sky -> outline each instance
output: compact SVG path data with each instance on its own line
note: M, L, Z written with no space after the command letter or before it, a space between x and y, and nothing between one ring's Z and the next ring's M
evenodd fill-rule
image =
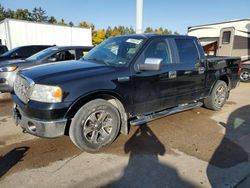
M148 26L155 28L161 27L176 31L181 34L186 34L188 25L189 26L212 23L237 19L250 18L250 0L182 0L144 0L144 20L143 25L144 29ZM35 7L41 7L46 10L47 15L51 16L55 16L57 20L63 19L67 22L71 21L76 25L82 21L86 21L95 25L97 29L106 28L109 26L113 27L119 25L135 27L136 13L136 0L60 0L0 0L0 3L6 8L14 9L15 10L19 8L26 8L31 10Z

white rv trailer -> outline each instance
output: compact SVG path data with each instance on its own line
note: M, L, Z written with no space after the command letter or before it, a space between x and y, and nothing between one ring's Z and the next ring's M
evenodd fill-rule
M250 63L250 19L242 19L240 20L234 20L226 22L194 26L188 28L188 35L195 36L199 39L201 43L204 48L205 52L211 55L226 56L240 56L243 63Z
M29 45L57 45L64 46L68 45L81 46L92 46L92 33L91 28L85 28L65 26L58 25L46 23L40 23L20 20L10 19L6 19L0 22L0 44L5 45L10 49L18 46Z

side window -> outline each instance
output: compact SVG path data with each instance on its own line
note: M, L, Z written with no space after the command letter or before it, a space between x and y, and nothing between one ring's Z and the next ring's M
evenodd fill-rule
M229 44L230 42L231 35L231 31L224 31L223 33L222 40L222 44Z
M171 64L172 63L170 50L169 47L168 43L163 39L157 39L153 41L152 41L144 51L142 55L144 56L144 62L146 58L158 58L163 59L163 65Z
M34 50L32 46L24 46L26 47L21 47L14 52L13 53L14 56L21 58L25 58L30 56L34 54Z
M81 58L88 53L89 50L80 49L76 49L76 60L77 60Z
M55 54L52 58L53 58L57 59L54 61L62 61L71 60L75 60L75 50L63 50L65 51L61 51Z
M195 64L199 58L199 56L198 51L194 42L193 39L184 39L179 38L175 39L176 44L180 61L180 63L193 64Z
M34 53L36 53L45 49L49 47L50 46L36 46L35 50L36 52Z

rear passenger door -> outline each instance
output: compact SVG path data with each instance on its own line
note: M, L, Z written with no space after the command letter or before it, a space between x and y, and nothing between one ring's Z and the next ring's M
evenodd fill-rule
M177 93L177 100L179 104L181 104L191 102L200 98L204 96L205 92L205 71L206 69L204 59L204 54L200 54L199 46L197 40L193 38L185 38L181 37L179 38L175 38L174 40L176 45L177 57L179 59L179 63L177 67L177 77L178 75L177 88L178 92Z

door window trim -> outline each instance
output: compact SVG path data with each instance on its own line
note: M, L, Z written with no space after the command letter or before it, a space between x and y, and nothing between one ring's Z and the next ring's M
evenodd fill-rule
M170 65L176 64L179 62L177 61L173 61L177 58L175 58L174 49L172 49L171 40L171 38L165 37L161 37L159 38L155 38L149 41L147 44L140 53L139 55L136 59L136 61L133 66L135 71L136 71L137 73L138 69L137 65L141 63L142 56L144 56L144 54L147 49L152 43L152 42L159 41L166 42L164 43L168 46L167 47L169 58L171 63L167 64L162 64L162 68L163 68ZM145 61L145 58L144 59Z

